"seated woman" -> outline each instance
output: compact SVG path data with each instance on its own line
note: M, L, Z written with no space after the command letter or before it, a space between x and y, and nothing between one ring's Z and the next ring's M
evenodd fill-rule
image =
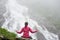
M28 22L25 22L25 24L24 28L22 28L20 32L16 31L17 33L21 34L23 31L23 35L22 38L27 38L32 39L32 38L29 34L29 32L34 33L38 31L34 31L29 27L28 26Z

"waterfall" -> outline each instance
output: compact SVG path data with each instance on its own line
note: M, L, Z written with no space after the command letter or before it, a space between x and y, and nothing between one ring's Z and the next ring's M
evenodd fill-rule
M4 28L11 32L17 33L16 32L16 30L20 30L23 26L24 28L24 22L27 21L28 21L29 25L29 28L30 26L33 30L35 27L39 30L40 34L41 32L42 34L45 38L47 40L59 40L58 35L55 34L48 31L47 28L45 28L44 24L41 28L40 24L39 26L37 22L29 17L27 13L28 13L28 8L25 6L21 6L23 5L18 4L16 0L8 0L7 4L5 5L6 7L6 11L7 9L6 13L3 14L3 15L5 19L5 21L3 25L2 24L2 28ZM31 38L33 38L37 40L36 34L31 34L31 33L29 34L33 37ZM19 35L19 34L16 35L21 36L22 34ZM25 15L23 15L24 12ZM34 36L32 36L32 35L33 35Z

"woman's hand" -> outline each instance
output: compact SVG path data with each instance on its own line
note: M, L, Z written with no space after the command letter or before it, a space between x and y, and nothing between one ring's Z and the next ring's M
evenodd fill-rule
M18 31L15 32L20 33Z
M38 30L34 31L37 32L37 31Z

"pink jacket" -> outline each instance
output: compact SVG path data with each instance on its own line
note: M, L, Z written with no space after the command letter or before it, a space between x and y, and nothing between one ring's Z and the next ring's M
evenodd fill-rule
M33 31L32 29L28 27L23 27L25 28L22 28L20 32L16 32L20 34L23 32L23 36L21 37L27 38L31 37L29 36L29 32L34 33L38 31Z

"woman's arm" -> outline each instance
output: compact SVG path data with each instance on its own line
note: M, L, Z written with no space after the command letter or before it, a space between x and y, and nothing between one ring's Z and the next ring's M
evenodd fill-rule
M16 31L17 33L21 34L23 31L23 27L20 32Z
M38 31L35 30L34 32L30 27L29 29L31 33L34 33Z

